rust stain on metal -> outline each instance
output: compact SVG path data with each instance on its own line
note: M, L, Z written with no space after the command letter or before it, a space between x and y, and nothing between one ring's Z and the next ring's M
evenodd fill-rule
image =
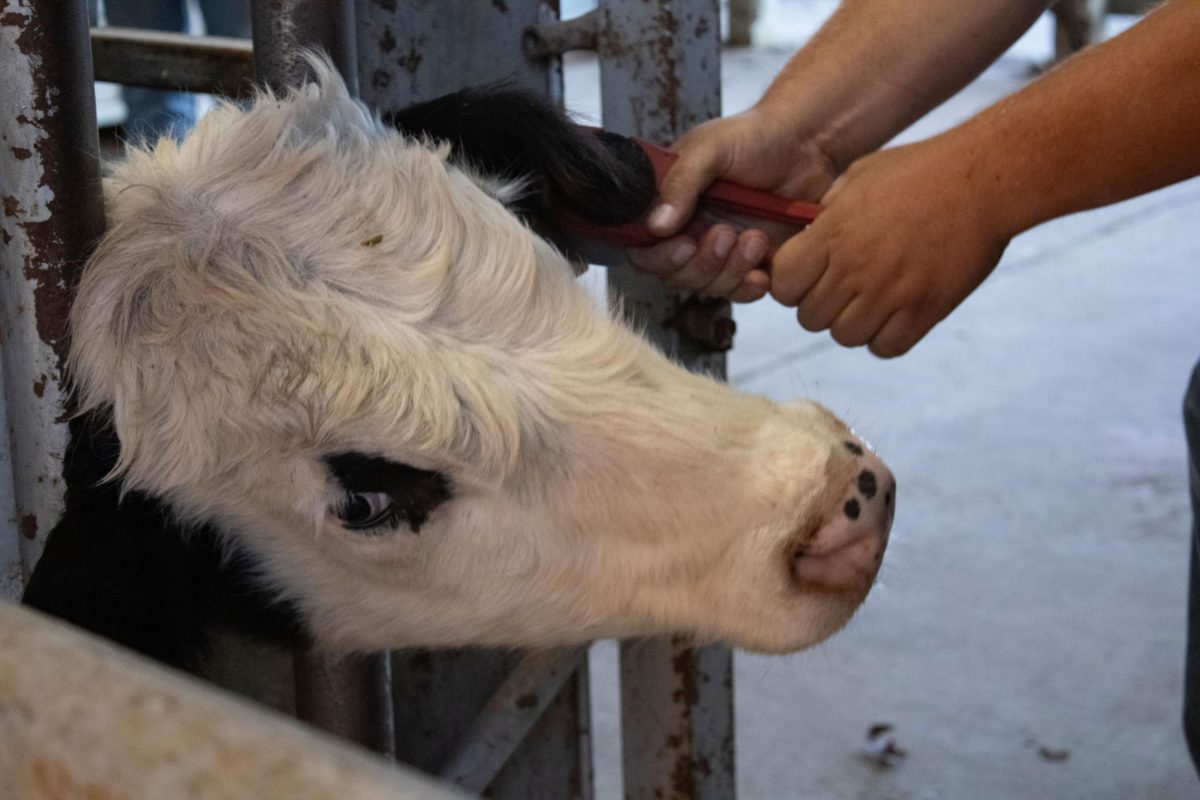
M380 50L384 53L390 53L396 48L397 41L390 28L385 27L379 38L379 44Z
M38 378L40 379L34 381L33 386L33 392L38 398L42 398L44 394L47 378L44 374Z
M678 651L672 658L672 665L679 682L674 696L677 701L684 703L689 707L695 706L699 701L699 687L697 679L698 666L696 662L695 651L690 648Z
M678 22L673 12L668 8L663 8L655 17L654 25L659 34L653 43L659 65L659 74L663 77L658 108L667 114L667 126L672 138L681 134L679 118L679 99L681 88L678 67L675 57L676 37L678 30Z
M36 539L38 531L38 521L35 514L26 514L21 519L19 525L19 530L24 537L30 540Z
M391 77L390 73L383 69L375 69L372 74L372 86L379 89L385 89L391 84Z
M422 60L422 47L425 42L424 37L417 37L409 41L409 47L408 52L396 59L397 64L411 75L415 75L419 67Z
M3 197L3 205L5 217L18 217L20 212L20 205L18 199L7 195Z
M22 112L17 121L41 129L34 145L42 167L41 185L47 194L45 218L33 218L40 209L23 209L15 199L4 198L5 214L17 218L31 246L25 260L23 273L33 284L37 335L54 351L60 383L67 354L66 331L70 299L87 254L104 229L104 220L99 198L99 170L91 80L84 80L73 48L63 46L58 38L75 33L73 26L39 13L12 16L9 23L22 29L16 40L20 52L39 56L42 68L36 72L32 102L36 122ZM87 36L86 26L78 33Z
M26 160L33 156L32 151L26 148L14 146L10 148L13 155L17 160Z
M673 797L683 800L687 798L693 798L697 796L695 776L692 759L681 752L677 757L671 772L671 785L674 793Z

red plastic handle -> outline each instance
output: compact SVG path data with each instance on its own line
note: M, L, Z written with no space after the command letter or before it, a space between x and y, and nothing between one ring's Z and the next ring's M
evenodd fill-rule
M774 246L781 244L783 239L802 229L816 219L822 209L821 205L788 199L765 191L748 187L726 180L717 180L699 197L697 213L682 232L698 239L715 225L724 222L740 229L759 228L766 230ZM650 233L644 219L620 225L611 226L597 225L568 212L559 212L559 223L571 233L596 242L624 247L648 247L660 242L662 238ZM638 138L632 138L646 154L655 172L655 185L659 186L678 155ZM586 129L599 132L597 128Z
M750 218L775 222L801 229L816 219L823 208L817 204L787 199L766 191L752 188L730 181L718 179L700 196L699 205L717 207ZM677 159L678 155L634 137L635 142L644 150L654 167L656 175L656 185L660 185L667 172Z

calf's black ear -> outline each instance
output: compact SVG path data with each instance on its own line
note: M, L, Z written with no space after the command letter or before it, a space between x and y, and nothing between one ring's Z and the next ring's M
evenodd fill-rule
M514 210L539 228L552 228L547 215L550 209L565 209L584 219L602 225L622 224L638 219L648 211L656 192L653 169L641 148L626 138L609 134L596 135L575 125L557 105L525 90L498 85L466 89L406 109L385 114L383 119L404 134L448 142L452 148L451 158L490 176L525 180L530 188Z

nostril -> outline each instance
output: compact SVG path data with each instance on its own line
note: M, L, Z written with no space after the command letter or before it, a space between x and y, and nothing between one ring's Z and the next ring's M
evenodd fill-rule
M878 488L877 479L875 473L869 470L863 470L859 475L857 481L859 491L867 500L871 500L876 495Z
M844 514L852 520L857 520L860 515L861 511L860 505L857 499L849 499L844 506Z

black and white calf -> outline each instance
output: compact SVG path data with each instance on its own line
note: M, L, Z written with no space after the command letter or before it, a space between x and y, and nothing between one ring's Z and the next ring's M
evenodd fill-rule
M832 414L810 402L779 405L679 369L597 305L575 281L567 258L532 229L546 232L541 211L556 203L601 222L620 222L642 213L650 191L622 162L621 148L582 137L556 112L518 95L463 94L394 115L386 125L353 100L329 68L321 65L317 81L286 97L260 97L250 108L218 107L183 141L132 149L106 188L110 228L85 272L72 315L72 370L82 414L74 423L67 510L28 589L27 601L174 664L194 666L200 632L217 617L247 620L274 609L277 625L333 649L374 649L416 645L552 645L602 637L681 632L764 651L790 651L819 641L842 626L867 594L882 558L894 504L894 483L886 468Z

